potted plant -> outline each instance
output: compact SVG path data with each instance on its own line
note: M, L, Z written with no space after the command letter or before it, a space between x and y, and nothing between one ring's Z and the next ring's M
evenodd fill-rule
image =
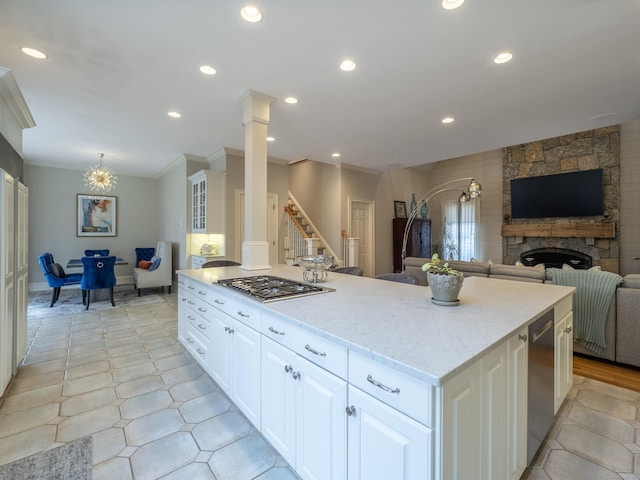
M459 271L449 267L448 261L443 263L438 254L434 252L430 262L425 263L421 268L427 275L428 283L432 293L432 299L433 303L441 305L459 305L458 295L462 286L464 275Z

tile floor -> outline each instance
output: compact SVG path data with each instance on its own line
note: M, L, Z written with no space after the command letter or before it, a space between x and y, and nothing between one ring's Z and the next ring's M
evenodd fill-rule
M5 397L0 400L0 465L91 434L94 442L94 479L241 480L296 480L296 476L177 341L176 293L136 303L134 298L124 306L106 307L95 303L95 310L58 313L63 310L36 308L37 301L33 299L29 317L30 347L24 363ZM640 393L575 376L574 385L546 441L522 480L609 479L640 479Z

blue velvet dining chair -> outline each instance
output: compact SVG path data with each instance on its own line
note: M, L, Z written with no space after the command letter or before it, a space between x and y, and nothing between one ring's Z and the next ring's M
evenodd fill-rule
M116 279L114 269L116 258L115 256L97 257L88 257L86 256L81 259L83 267L83 271L81 283L81 288L83 292L83 299L86 295L85 306L85 310L89 309L92 290L103 289L109 289L110 293L110 299L112 306L115 306L113 294L113 288L116 284Z
M108 249L88 249L84 251L84 255L87 256L93 256L97 255L102 256L109 256L110 250Z
M72 285L77 285L81 283L82 275L81 273L76 273L66 274L62 266L54 261L54 256L49 252L38 255L38 260L48 285L53 289L50 306L51 308L59 298L61 287ZM84 301L84 293L83 295L83 303Z

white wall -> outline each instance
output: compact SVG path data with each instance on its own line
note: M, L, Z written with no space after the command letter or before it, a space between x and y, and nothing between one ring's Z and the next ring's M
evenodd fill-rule
M620 190L621 200L619 233L620 247L620 274L625 275L631 273L640 273L640 260L633 260L640 257L640 130L640 120L633 123L621 125L620 136Z
M129 266L116 266L116 275L120 282L130 282L135 261L135 247L155 246L160 236L163 216L160 183L155 179L118 175L119 179L115 189L110 194L117 197L117 237L77 237L76 212L77 212L76 195L90 193L84 184L83 171L29 165L25 165L24 182L29 189L29 290L46 290L48 287L39 266L37 258L41 253L51 252L58 263L65 267L68 259L81 257L85 249L109 248L113 254L128 260Z

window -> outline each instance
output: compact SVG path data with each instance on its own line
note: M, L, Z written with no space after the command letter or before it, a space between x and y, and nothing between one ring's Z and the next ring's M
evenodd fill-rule
M442 253L444 259L464 260L468 261L472 258L477 256L478 247L477 242L478 230L477 226L479 218L479 201L469 201L464 203L460 203L456 201L447 201L442 203Z

